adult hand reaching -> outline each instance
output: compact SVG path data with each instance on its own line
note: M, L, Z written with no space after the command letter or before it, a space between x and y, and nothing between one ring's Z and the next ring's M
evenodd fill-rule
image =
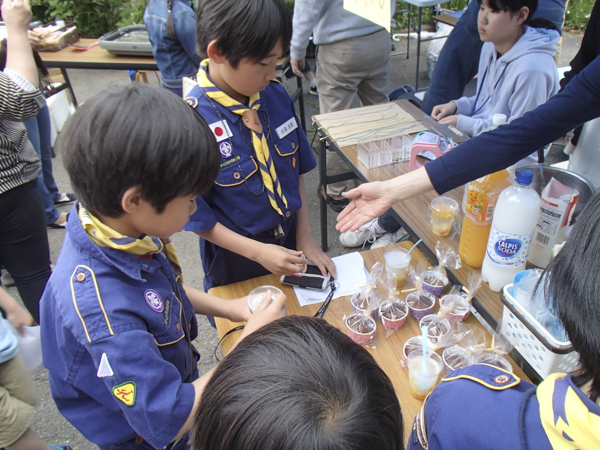
M290 61L291 66L294 73L294 74L298 76L298 77L305 78L305 75L303 74L301 70L302 70L306 67L305 64L305 59L297 60L292 58Z
M384 190L384 182L373 182L360 185L359 187L343 193L344 197L353 199L351 203L338 215L336 228L342 233L349 230L354 231L367 222L380 216L392 206L396 201L389 190Z

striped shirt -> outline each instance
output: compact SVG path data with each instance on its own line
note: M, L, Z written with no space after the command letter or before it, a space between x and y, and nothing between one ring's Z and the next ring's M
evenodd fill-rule
M0 72L0 194L26 183L35 179L41 167L40 162L34 148L28 138L23 122L35 116L45 101L40 91L32 85L18 72L7 68L4 72Z

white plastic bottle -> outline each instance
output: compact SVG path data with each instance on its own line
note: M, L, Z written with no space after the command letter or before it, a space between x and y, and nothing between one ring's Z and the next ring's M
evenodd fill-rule
M540 198L538 194L531 186L533 174L530 170L521 170L518 174L516 183L501 192L494 213L490 235L482 268L482 280L488 282L491 290L498 292L507 284L511 283L514 277L519 271L524 270L530 246L540 212Z

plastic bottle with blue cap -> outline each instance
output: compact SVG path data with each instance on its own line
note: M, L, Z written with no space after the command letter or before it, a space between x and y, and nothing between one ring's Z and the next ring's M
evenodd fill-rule
M490 235L482 268L482 280L488 282L491 290L498 292L507 284L511 283L515 275L525 268L527 257L540 212L540 198L538 194L531 186L533 178L533 172L529 170L521 170L518 174L515 184L503 190L499 197L494 213Z

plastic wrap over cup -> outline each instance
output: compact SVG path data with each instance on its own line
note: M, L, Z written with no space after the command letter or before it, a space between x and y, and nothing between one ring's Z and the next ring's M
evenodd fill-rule
M355 313L365 315L369 309L369 298L368 294L369 290L364 289L356 292L350 299L350 302ZM376 307L370 311L370 315L374 318L378 317L377 316L378 309Z
M506 356L502 354L491 351L485 351L478 356L476 362L479 363L486 363L495 365L504 369L511 372L513 371L512 365Z
M276 294L282 294L282 291L278 288L273 286L267 285L263 285L265 286L260 286L252 290L248 296L248 306L253 313L260 304L264 298L268 291L270 291L272 295L272 300L274 302Z
M440 270L436 269L431 269L423 272L422 277L422 289L427 292L428 292L436 297L440 297L443 291L448 284L448 279Z
M423 291L418 290L410 293L406 298L406 302L409 308L410 315L416 319L419 320L425 316L432 313L435 302L435 297L430 293Z
M440 317L436 314L431 314L423 317L420 321L419 326L422 330L423 326L428 326L428 339L430 343L434 345L434 348L440 348L447 347L452 337L453 328L449 321L445 318Z
M372 317L361 314L351 314L345 318L345 324L348 330L348 335L356 344L365 345L374 339L376 331L376 322Z
M394 299L388 299L382 302L379 307L379 314L385 329L394 330L401 328L404 324L408 315L408 308L405 302L396 298Z
M445 372L447 374L457 369L468 366L472 364L472 359L467 350L465 348L455 345L444 349L442 356Z
M439 316L447 318L449 322L454 323L462 322L469 315L470 309L470 302L461 295L451 294L445 296L440 299L440 307Z

